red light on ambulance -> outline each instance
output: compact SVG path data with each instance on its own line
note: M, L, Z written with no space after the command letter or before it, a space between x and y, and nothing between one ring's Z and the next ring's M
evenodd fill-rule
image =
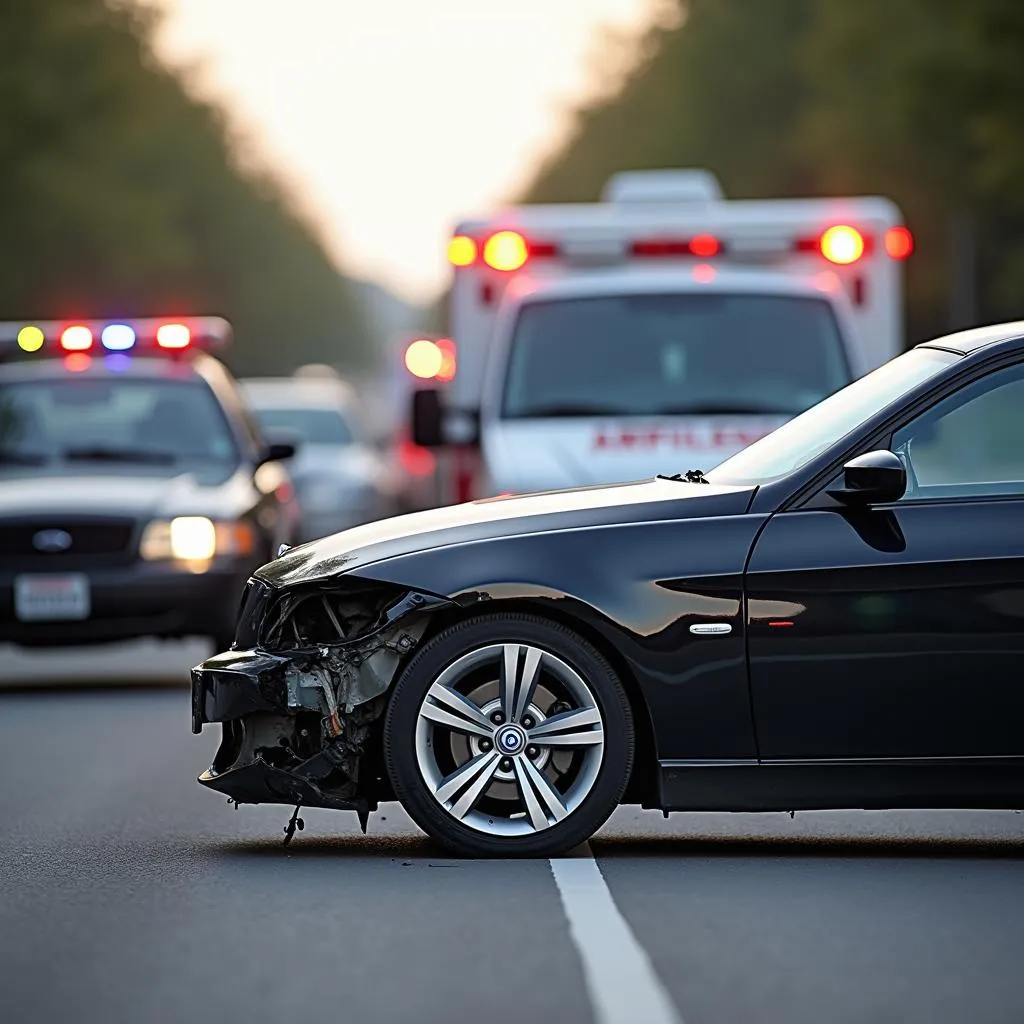
M161 348L178 350L187 348L191 341L191 331L185 324L177 323L168 323L160 326L156 333L156 342Z
M436 346L441 354L441 364L435 376L440 382L449 382L455 378L457 364L455 343L450 339L445 338L437 341Z
M465 267L470 266L477 260L477 242L472 238L465 235L454 235L448 243L448 260L454 267Z
M68 327L62 332L60 342L62 349L68 352L81 352L88 351L93 345L93 334L89 327L82 325L73 325Z
M490 236L484 244L483 253L484 262L493 269L501 271L516 271L526 264L529 254L528 246L523 236L516 232L507 230L498 232Z
M908 258L913 253L914 243L912 233L905 226L897 226L887 229L884 238L884 245L886 253L893 259L900 260Z
M820 236L819 247L822 255L832 263L840 265L846 265L854 263L865 253L865 239L857 229L847 225L837 225L829 228Z
M631 246L632 255L645 258L666 258L696 256L700 258L709 258L722 253L722 244L717 237L706 233L687 238L655 238L636 241Z
M701 258L708 258L717 255L721 248L719 240L715 236L708 234L700 234L695 236L691 239L689 244L690 252L694 255Z

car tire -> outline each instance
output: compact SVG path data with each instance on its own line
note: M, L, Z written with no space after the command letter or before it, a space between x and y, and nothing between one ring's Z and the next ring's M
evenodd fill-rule
M536 616L510 613L471 619L443 630L418 652L396 683L385 720L383 737L385 764L397 797L414 821L429 835L456 853L473 856L546 857L561 854L587 840L606 820L622 798L632 769L635 739L630 704L621 683L605 658L590 644L566 627Z

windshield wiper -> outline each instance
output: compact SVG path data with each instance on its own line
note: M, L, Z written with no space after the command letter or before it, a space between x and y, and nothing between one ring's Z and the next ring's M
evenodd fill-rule
M44 454L40 453L20 451L15 449L4 448L0 448L0 463L19 465L40 465L45 464L48 460L48 456Z
M691 469L682 474L679 473L671 475L658 474L656 478L680 482L684 482L696 484L710 484L709 480L700 469Z
M63 457L69 461L83 461L116 462L150 464L172 464L177 461L172 453L155 450L131 449L126 449L98 446L92 447L72 448L64 450Z
M686 405L661 407L653 411L655 415L775 415L796 416L801 410L763 403L751 402L747 403L737 402L709 402Z

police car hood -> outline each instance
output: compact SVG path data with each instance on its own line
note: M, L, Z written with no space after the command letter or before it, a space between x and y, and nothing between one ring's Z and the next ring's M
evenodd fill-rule
M198 514L215 517L237 515L245 491L252 486L251 479L242 471L222 466L179 468L69 466L62 465L51 470L35 470L30 474L0 471L0 517L43 519L52 516L110 516L137 519L162 518L178 515Z
M258 576L275 587L317 580L391 558L434 548L442 548L483 541L498 543L504 538L544 532L605 527L663 520L742 514L747 510L753 487L694 484L671 480L657 479L613 486L585 488L489 499L397 517L359 526L294 548L256 571Z

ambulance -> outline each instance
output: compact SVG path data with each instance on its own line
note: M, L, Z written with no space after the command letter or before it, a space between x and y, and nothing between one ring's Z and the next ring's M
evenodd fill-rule
M727 200L713 174L703 170L625 172L612 177L598 203L520 206L459 224L447 247L453 274L448 342L457 354L457 373L414 392L413 439L423 447L448 449L447 501L618 482L697 469L707 471L795 415L903 351L901 263L912 253L913 240L895 204L881 197Z

